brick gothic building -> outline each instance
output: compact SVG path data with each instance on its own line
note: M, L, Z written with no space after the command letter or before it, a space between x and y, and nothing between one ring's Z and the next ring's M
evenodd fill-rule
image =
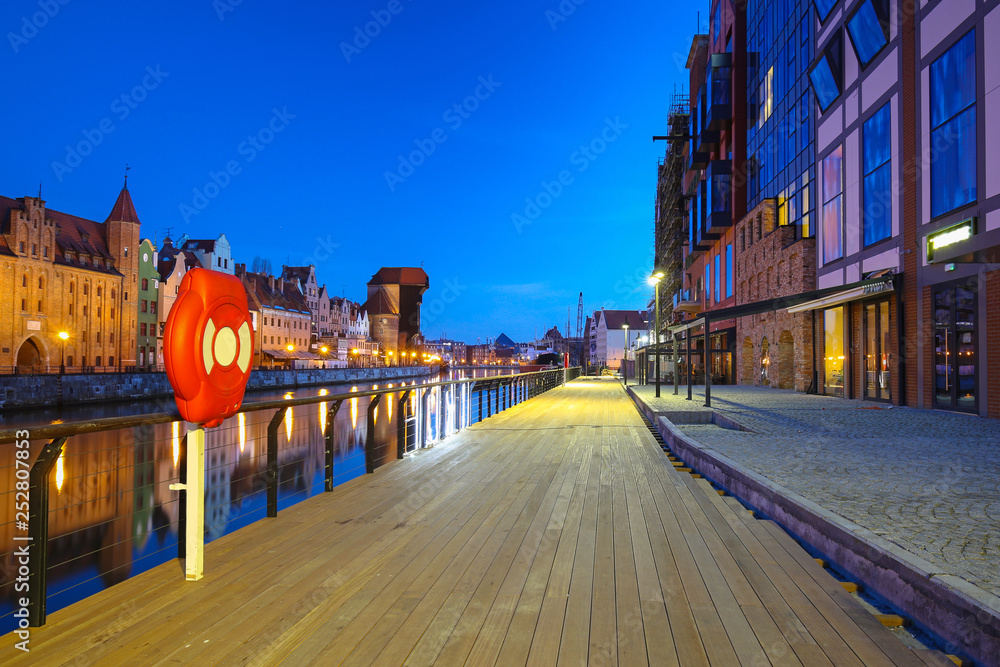
M386 352L409 348L420 343L420 309L423 293L429 288L429 278L422 268L412 267L382 267L368 283L368 299L362 308L370 315L370 334Z
M740 221L735 228L736 256L736 275L740 281L737 290L737 304L741 305L798 294L812 289L815 282L815 241L811 238L798 238L795 228L790 225L776 226L776 204L774 200L765 200ZM737 365L740 384L776 387L806 391L812 380L813 339L810 313L789 313L787 309L737 318Z
M101 223L50 209L40 197L0 198L0 368L58 369L64 349L66 367L126 368L135 365L140 233L140 223L126 185L121 191L106 221ZM64 344L57 335L64 330L69 335Z

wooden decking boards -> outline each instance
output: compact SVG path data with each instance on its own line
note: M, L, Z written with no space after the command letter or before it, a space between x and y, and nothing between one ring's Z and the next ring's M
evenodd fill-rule
M2 664L131 664L516 665L949 665L941 652L909 650L773 523L755 519L731 497L722 497L706 482L671 466L619 385L614 381L580 380L545 394L461 432L442 445L302 503L207 545L204 580L186 583L176 562L160 566L49 616L48 626L31 630L31 654L15 651L13 634L0 638Z

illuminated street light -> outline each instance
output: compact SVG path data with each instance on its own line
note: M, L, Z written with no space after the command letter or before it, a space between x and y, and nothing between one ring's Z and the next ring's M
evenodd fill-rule
M65 343L69 337L69 333L66 331L61 331L58 333L58 337L61 341L61 358L60 373L65 375Z
M660 354L659 350L660 334L660 317L659 294L660 283L665 274L661 271L655 270L647 281L650 285L654 286L654 336L653 350L655 357L654 369L655 379L655 397L660 397Z

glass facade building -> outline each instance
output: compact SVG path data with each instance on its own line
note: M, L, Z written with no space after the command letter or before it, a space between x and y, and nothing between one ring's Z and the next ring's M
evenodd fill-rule
M814 104L809 73L813 58L815 9L812 2L801 0L750 0L747 5L747 203L746 210L751 210L763 200L773 198L777 202L777 225L796 224L799 238L812 236L815 226L815 187Z

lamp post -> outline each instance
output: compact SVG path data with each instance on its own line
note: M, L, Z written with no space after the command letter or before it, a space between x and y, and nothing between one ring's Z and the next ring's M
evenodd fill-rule
M329 349L327 346L323 346L319 349L323 355L324 359L323 360L323 368L326 368L327 364L328 355Z
M68 332L64 331L61 331L57 334L61 341L61 355L60 374L65 374L65 343L69 336Z
M660 355L658 347L660 340L660 320L659 289L660 283L665 274L661 271L655 270L648 280L648 283L654 286L654 338L655 341L653 347L655 358L654 368L655 378L655 397L660 398Z
M627 321L622 325L625 332L624 354L623 365L623 374L624 386L627 386L627 374L628 366L627 368L629 337L629 325Z

